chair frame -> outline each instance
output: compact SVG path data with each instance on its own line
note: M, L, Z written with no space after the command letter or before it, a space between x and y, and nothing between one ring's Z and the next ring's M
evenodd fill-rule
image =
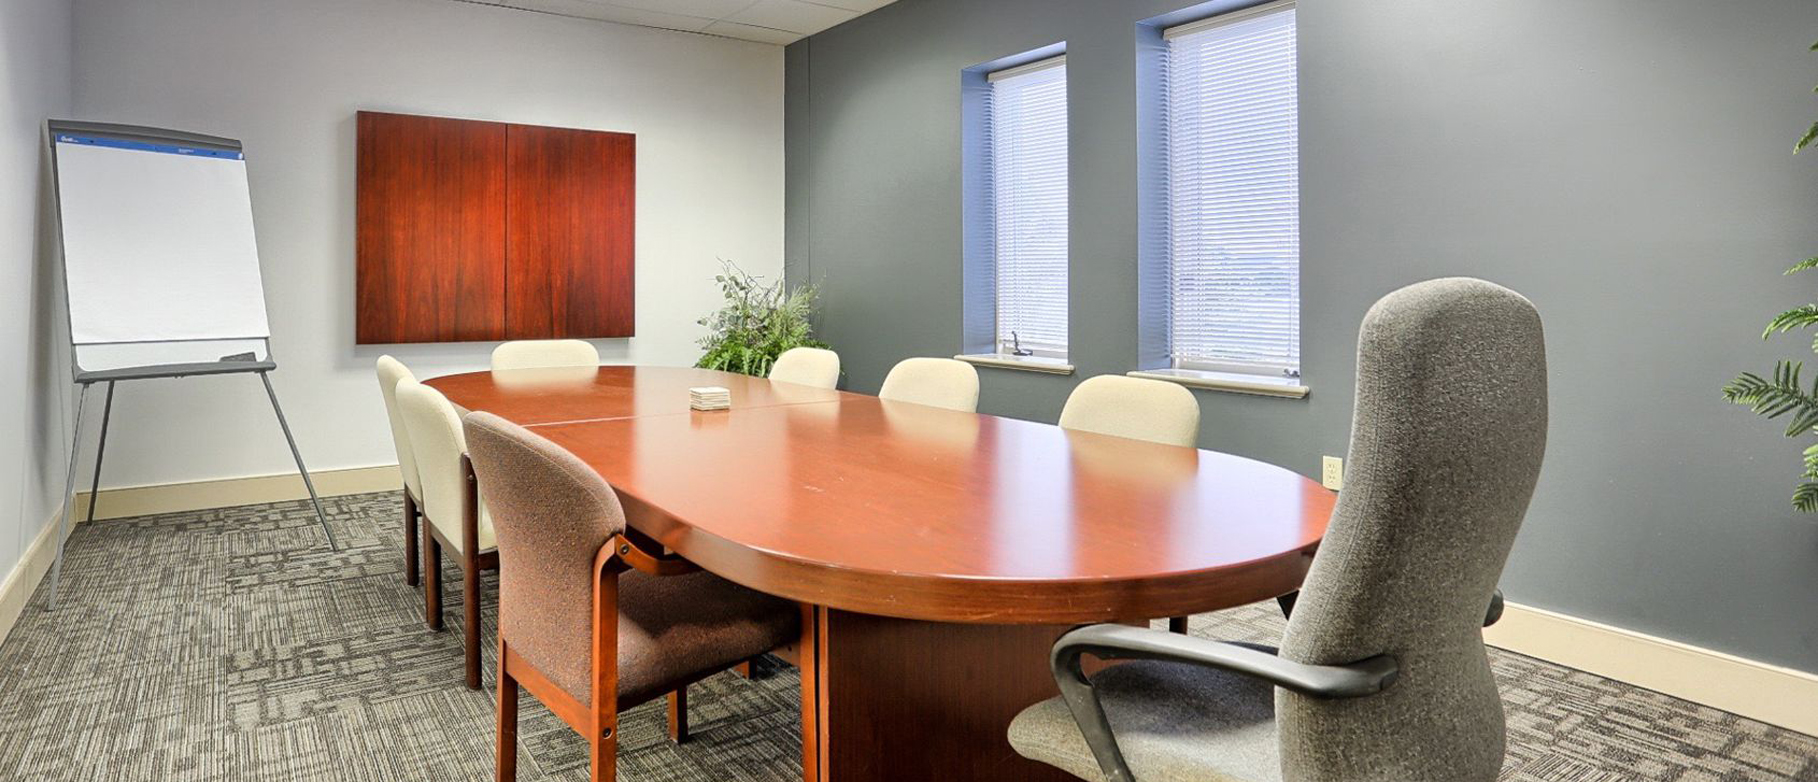
M405 583L413 588L420 585L419 568L419 529L422 522L421 501L414 495L407 484L403 486L403 507L402 516L404 541Z
M646 546L661 551L661 546L634 542L635 532L628 529L608 539L597 552L593 565L591 660L591 703L581 701L551 681L548 677L514 652L501 632L498 639L496 779L502 782L516 780L518 709L518 688L525 688L589 743L591 781L610 782L615 779L619 711L645 703L652 697L623 701L618 698L618 627L619 575L633 569L659 578L696 572L701 568L673 554L650 554ZM669 694L670 736L679 741L686 735L685 686L719 672L709 671L684 680Z
M461 539L458 562L463 572L465 680L468 689L481 689L480 652L480 571L500 568L497 549L478 551L478 484L469 456L462 454L460 464L464 488L460 523ZM418 505L418 513L422 518L422 566L424 571L425 621L429 628L438 631L443 629L440 556L443 547L455 548ZM407 514L411 502L407 493Z

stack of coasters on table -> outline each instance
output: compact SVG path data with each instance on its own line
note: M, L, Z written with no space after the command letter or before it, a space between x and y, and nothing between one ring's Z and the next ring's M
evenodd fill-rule
M729 409L730 405L730 397L728 389L721 387L695 387L690 389L690 404L693 409L705 411Z

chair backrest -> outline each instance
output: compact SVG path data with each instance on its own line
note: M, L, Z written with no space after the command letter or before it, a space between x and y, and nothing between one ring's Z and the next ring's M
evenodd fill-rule
M590 343L576 339L559 339L555 340L520 340L505 342L496 347L491 356L491 369L495 371L518 369L585 366L590 367L600 367L600 360L597 349Z
M458 411L440 392L423 384L407 380L399 383L396 393L397 401L418 470L423 513L446 538L458 545L461 538L462 513L467 489L460 461L467 450ZM487 537L488 514L480 514L476 506L481 537Z
M406 366L389 355L382 355L377 361L376 370L403 482L408 491L415 497L421 499L422 495L417 468L406 430L397 405L395 391L399 382L403 380L415 382L414 376Z
M1544 450L1548 420L1546 362L1541 320L1530 302L1513 291L1477 279L1449 278L1415 284L1386 295L1366 315L1359 336L1355 409L1346 485L1296 604L1280 651L1285 658L1309 664L1344 664L1387 653L1398 659L1400 677L1382 693L1361 698L1322 700L1278 690L1277 705L1284 778L1314 782L1488 782L1496 778L1504 757L1504 715L1482 641L1481 624L1536 484Z
M594 558L602 545L625 528L624 512L612 488L579 458L530 431L491 414L476 411L464 419L474 470L485 490L495 522L500 562L499 627L508 647L582 703L591 703L591 619Z
M797 347L783 352L774 362L768 376L769 380L793 383L828 389L837 387L840 370L840 358L834 351L808 347Z
M878 394L883 399L908 402L966 412L976 412L979 390L979 383L976 371L969 363L953 359L933 358L909 358L897 363L888 374Z
M1181 446L1192 447L1197 440L1200 411L1197 400L1190 391L1177 383L1116 375L1102 375L1087 379L1073 390L1063 408L1059 421L1062 428Z

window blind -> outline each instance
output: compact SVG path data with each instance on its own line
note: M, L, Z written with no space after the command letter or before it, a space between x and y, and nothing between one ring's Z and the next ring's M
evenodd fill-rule
M1298 376L1300 359L1297 75L1295 10L1292 4L1279 4L1169 30L1163 64L1169 282L1169 348L1174 365L1182 368Z
M1014 341L1037 355L1065 357L1068 333L1068 108L1064 57L991 74L986 123L996 290L996 340L1000 352L1011 353Z

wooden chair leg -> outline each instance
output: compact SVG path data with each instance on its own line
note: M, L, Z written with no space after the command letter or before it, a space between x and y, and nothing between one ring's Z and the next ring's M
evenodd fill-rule
M1189 617L1182 616L1178 617L1171 617L1169 620L1169 632L1177 634L1185 635L1189 634Z
M405 564L405 580L407 584L414 587L419 584L418 549L418 516L416 504L407 490L404 494L403 509L403 524Z
M443 627L441 587L440 546L426 524L423 533L423 569L425 604L425 622L430 629L440 631Z
M688 736L687 703L687 690L685 685L668 694L668 730L670 739L674 742L681 743L687 740Z
M744 678L750 679L752 670L752 662L748 660L737 665L733 670L740 676Z
M602 735L594 736L590 741L590 782L616 782L616 753L617 741L616 726L609 726L602 730Z
M496 763L496 782L516 782L518 704L519 700L517 683L505 668L506 649L505 642L501 637L498 647L497 696Z
M469 689L481 689L480 630L481 617L479 565L476 552L470 550L462 552L464 616L464 632L466 683Z

